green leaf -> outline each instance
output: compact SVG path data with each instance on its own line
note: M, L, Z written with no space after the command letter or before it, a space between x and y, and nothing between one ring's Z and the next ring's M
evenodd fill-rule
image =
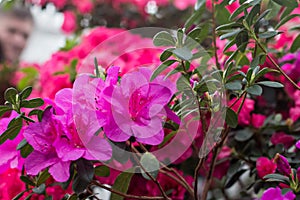
M165 61L159 66L155 69L150 79L150 81L152 81L163 71L168 68L168 67L178 61L176 60L168 60L166 61Z
M32 91L32 87L30 86L27 87L21 91L20 96L21 100L23 100L29 97Z
M233 183L235 183L239 180L241 175L248 170L245 169L242 169L240 170L235 173L230 177L226 180L225 187L225 188L229 188L235 184Z
M20 152L22 157L25 158L33 151L33 147L28 143L21 148L21 152Z
M289 8L294 8L298 7L298 4L296 0L272 0L282 6L291 7Z
M277 88L283 88L284 86L284 85L278 82L270 81L261 81L256 83L258 84L270 87Z
M262 33L258 34L259 39L260 38L264 38L265 39L273 37L279 34L279 32L275 31L269 31Z
M2 144L8 139L12 140L13 139L17 136L20 131L22 127L22 119L20 118L16 118L12 120L11 120L9 124L7 129L1 134L0 139L0 144Z
M113 187L112 185L112 189L116 190L122 193L127 193L131 179L134 174L133 171L129 171L131 172L123 172L120 174L118 176L115 181ZM111 200L122 200L125 198L114 193L112 193L110 199Z
M13 110L13 109L7 106L1 105L0 106L0 117L6 113L7 112Z
M253 85L246 89L246 90L248 93L253 95L260 96L262 93L262 87L258 85Z
M234 17L235 18L240 14L246 9L250 7L251 5L247 3L245 4L243 4L238 7L231 15L229 19L231 20L229 21L233 21Z
M182 28L178 29L177 34L177 46L182 46L183 44L183 40L184 34L182 29L180 29Z
M22 181L27 184L32 186L36 186L36 184L26 176L20 176L21 181Z
M176 84L178 91L191 90L191 87L189 81L183 76L179 76L181 77L177 80Z
M230 22L232 23L223 24L217 27L216 30L217 31L225 30L230 29L242 28L241 24L240 24L236 22Z
M198 27L194 29L188 33L187 37L197 41L197 39L199 36L202 30L200 30L202 29Z
M47 171L49 170L44 170L44 171L40 173L37 180L37 184L38 186L46 182L50 176L49 172Z
M16 105L18 92L15 88L10 87L12 88L8 88L5 92L4 96L5 100L9 102L14 105L15 103Z
M69 200L77 200L78 198L77 194L75 194L71 195L68 199Z
M161 55L160 57L160 61L164 62L165 61L171 56L172 56L173 53L171 52L176 48L171 48L164 50L164 51Z
M13 200L19 200L24 194L24 193L28 191L29 190L25 190L21 192L12 199Z
M244 142L249 140L254 134L254 132L249 129L244 129L236 132L235 133L234 137L236 141L240 142Z
M237 46L240 50L241 52L245 52L245 50L247 46L249 38L247 31L242 31L238 33L235 39Z
M205 5L206 1L207 0L197 0L197 1L194 8L196 10L200 10L198 9Z
M40 98L35 98L33 99L27 100L23 100L21 103L21 107L28 108L34 108L42 106L44 103L44 101Z
M236 81L237 82L230 82L225 84L225 88L231 90L236 91L237 90L241 90L242 88L242 84L241 83Z
M296 17L299 17L300 15L300 14L292 14L290 15L285 16L281 21L280 19L280 21L275 27L275 29L277 29L290 20Z
M154 155L148 152L147 152L143 154L140 161L141 164L148 174L149 173L155 180L158 174L159 168L160 167L159 162ZM151 180L151 179L147 174L143 172L142 174L145 179Z
M177 48L174 50L173 51L173 52L179 59L183 60L187 61L185 60L189 60L191 59L193 55L190 50L186 47L180 47L182 48Z
M20 150L22 148L27 144L28 144L27 140L24 138L18 145L16 149L16 150Z
M175 46L176 44L176 43L172 35L166 31L162 31L158 33L154 36L153 41L154 45L157 46Z
M46 186L44 183L39 186L32 189L33 192L37 194L44 194L45 192Z
M226 110L226 114L225 119L226 124L232 128L236 128L238 124L238 119L237 115L231 108L227 108Z
M300 34L298 34L298 35L293 42L293 43L290 50L292 53L296 52L300 47Z
M200 20L201 17L205 10L205 6L204 5L201 7L193 13L191 17L189 17L184 26L187 30L188 29L197 21Z
M110 174L110 168L104 165L100 165L102 166L97 166L95 169L95 175L102 177L108 177Z
M85 180L89 182L93 180L94 172L95 172L94 170L93 163L90 161L84 159L80 159L76 161L77 167L77 172L81 180Z
M223 50L223 52L225 52L237 42L234 40L230 40L232 41L229 41L226 45Z
M284 183L288 185L290 184L289 182L289 178L286 176L279 174L269 174L263 177L263 178L268 181L271 182L280 182Z
M221 40L229 38L234 36L238 34L241 30L242 29L238 29L234 30L231 30L231 32L229 32L220 36L220 38Z
M253 24L253 20L255 16L259 14L260 10L260 4L256 4L252 9L246 18L246 21L249 26L251 26Z

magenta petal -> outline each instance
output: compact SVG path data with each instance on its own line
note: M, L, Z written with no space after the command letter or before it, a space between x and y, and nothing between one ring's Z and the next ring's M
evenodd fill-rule
M52 165L58 161L58 159L55 153L46 154L46 155L41 153L37 151L33 151L26 159L25 162L25 169L28 175L36 175L41 171L47 167L51 166Z
M117 123L113 120L115 119L111 119L111 120L108 124L104 126L104 131L107 137L112 140L116 142L120 142L128 140L131 136L131 131L129 131L130 125L130 124L126 122L129 122L125 120L122 124L122 129L120 127L121 123L115 124ZM126 131L125 133L123 130L128 130L128 132ZM120 118L119 117L120 123L122 118Z
M162 129L161 131L157 133L157 134L147 138L136 138L137 141L145 144L154 145L159 145L163 140L164 136L164 132Z
M300 148L300 141L299 139L296 143L296 146L299 150Z
M107 71L107 74L106 83L107 81L109 85L114 85L118 82L118 78L119 70L121 68L114 66L110 67Z
M89 160L94 160L96 157L96 160L101 160L103 161L108 160L111 158L112 154L112 149L109 143L104 139L100 137L96 136L91 139L91 140L87 145L86 143L87 152L85 156L83 157Z
M165 106L166 114L167 112L167 117L174 122L178 124L182 123L181 122L181 119L167 106Z
M63 138L61 139L55 143L56 149L57 154L59 158L63 161L73 161L78 159L83 156L85 150L81 148L76 148L73 143L72 145L70 140L69 142L66 138Z
M70 176L70 171L69 173L70 167L70 162L63 162L61 161L54 164L49 168L49 172L55 180L59 182L63 182L67 181Z
M72 111L72 89L68 88L66 88L57 92L55 96L55 104L56 104L58 108L54 109L56 110L56 114L60 114L67 113ZM60 108L61 110L62 111L58 112Z

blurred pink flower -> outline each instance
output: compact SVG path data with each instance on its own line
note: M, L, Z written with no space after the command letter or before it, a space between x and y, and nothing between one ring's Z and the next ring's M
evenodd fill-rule
M10 200L12 199L21 192L25 190L25 186L24 182L21 181L19 177L21 176L21 170L15 169L9 169L3 173L0 174L0 181L1 179L0 186L0 199L3 200Z
M266 116L261 114L257 114L253 113L251 116L251 122L253 127L257 128L261 128L266 118Z
M72 4L76 7L77 7L78 11L82 14L86 14L91 12L94 6L93 2L90 0L72 0Z
M275 200L294 200L296 197L296 195L291 191L288 192L283 195L280 188L278 187L274 188L270 188L264 191L263 196L262 194L261 200L272 200L270 199Z
M293 145L294 145L295 139L293 136L286 134L283 132L277 132L272 135L271 139L270 139L272 144L275 145L279 144L283 144L287 149Z
M262 179L264 176L270 174L275 173L277 167L276 163L273 162L273 160L269 160L269 159L265 157L261 157L257 159L256 164L256 168L258 176L258 177Z
M110 115L109 121L104 127L104 131L109 139L119 142L128 140L131 136L135 137L137 141L147 144L156 145L162 142L164 135L162 124L162 117L167 115L164 107L167 105L175 91L175 85L168 80L164 80L163 76L159 76L150 83L151 70L142 67L139 71L134 72L124 75L120 85L115 87L109 87L105 88L104 93L107 97L111 114Z
M274 159L274 161L277 165L277 171L282 174L286 176L290 177L292 170L291 172L291 167L287 159L288 158L286 158L278 153L277 153Z
M73 33L76 29L77 25L76 24L76 18L75 14L71 11L66 11L62 14L64 14L64 20L61 28L62 30L63 31L68 34Z

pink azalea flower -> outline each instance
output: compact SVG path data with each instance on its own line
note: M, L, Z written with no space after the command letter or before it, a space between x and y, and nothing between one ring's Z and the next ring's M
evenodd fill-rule
M75 31L76 29L76 17L74 13L70 11L65 11L64 14L64 20L61 28L65 33L69 34Z
M59 134L58 126L57 127L53 118L53 115L50 110L46 110L43 117L42 122L37 122L29 125L24 131L24 136L28 142L35 150L26 158L25 163L25 169L28 175L37 175L41 171L48 167L49 167L49 172L53 177L56 181L63 182L68 180L70 174L69 173L70 161L63 161L58 155L55 149L54 144L58 138Z
M15 169L8 169L8 170L1 174L0 173L0 178L1 182L0 183L0 199L3 200L10 200L12 199L21 192L25 190L25 186L24 182L21 181L19 177L21 176L21 170Z
M139 71L130 73L123 76L121 83L119 86L105 88L104 92L110 105L109 107L111 114L108 122L104 127L105 133L109 139L119 142L128 140L131 136L135 137L137 141L147 144L156 145L162 142L164 136L164 132L162 126L162 117L166 115L165 106L167 105L175 91L175 86L170 81L166 80L161 76L157 77L154 81L150 82L151 73L150 69L142 68Z
M295 138L293 136L285 134L284 132L279 132L274 134L273 134L270 140L271 140L272 144L276 145L279 144L283 144L287 149L293 145L295 141Z
M86 14L91 12L93 8L93 2L90 0L72 0L72 3L77 7L78 11L82 14Z
M296 196L292 191L287 192L284 196L282 193L280 188L278 187L274 188L270 188L265 191L264 192L261 198L261 200L272 200L270 199L275 200L293 200L297 197Z
M273 162L273 160L269 160L269 159L265 157L261 157L257 159L256 164L257 173L260 178L262 178L266 175L271 174L275 172L277 167L276 163Z

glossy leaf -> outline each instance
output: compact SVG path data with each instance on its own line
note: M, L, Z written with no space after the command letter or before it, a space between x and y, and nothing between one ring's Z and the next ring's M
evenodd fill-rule
M168 49L167 49L161 54L160 59L163 63L165 61L170 57L171 57L173 53L171 52L176 48L170 48Z
M14 110L12 108L7 106L1 105L0 106L0 117L6 113L6 112Z
M126 194L128 190L131 179L134 174L133 172L121 172L123 173L119 174L115 181L113 187L112 185L112 189L113 189ZM122 200L125 198L114 193L112 193L110 199L111 200Z
M169 33L165 31L163 31L158 33L154 36L153 41L154 45L157 46L175 46L176 44L176 43L172 35Z
M11 103L11 104L15 104L17 99L18 91L14 88L10 87L12 88L8 88L5 92L4 96L5 100Z
M248 92L248 93L253 95L260 96L262 93L262 87L258 85L255 85L251 86L245 90Z
M21 100L23 100L29 97L32 91L32 87L30 86L28 87L27 87L20 92L20 96Z
M164 62L159 66L155 69L150 79L151 81L155 79L161 72L168 68L168 67L178 61L174 60L167 60Z
M21 103L21 107L28 108L34 108L42 106L44 103L44 101L40 98L35 98L33 99L27 100L23 100Z
M298 34L298 35L293 42L291 47L290 50L292 53L296 52L300 47L300 34Z
M97 166L95 169L95 175L102 177L108 177L110 174L110 168L104 165L100 165L102 166Z
M258 84L270 87L277 88L283 88L284 86L284 85L278 82L270 81L261 81L256 83Z
M225 119L226 124L232 128L236 128L238 124L238 119L237 115L231 108L227 108L226 110L226 114Z
M143 167L146 171L148 173L155 179L157 177L159 168L160 167L159 162L153 154L146 152L146 154L145 152L141 158L140 162ZM151 179L144 171L142 174L145 179L151 180Z

